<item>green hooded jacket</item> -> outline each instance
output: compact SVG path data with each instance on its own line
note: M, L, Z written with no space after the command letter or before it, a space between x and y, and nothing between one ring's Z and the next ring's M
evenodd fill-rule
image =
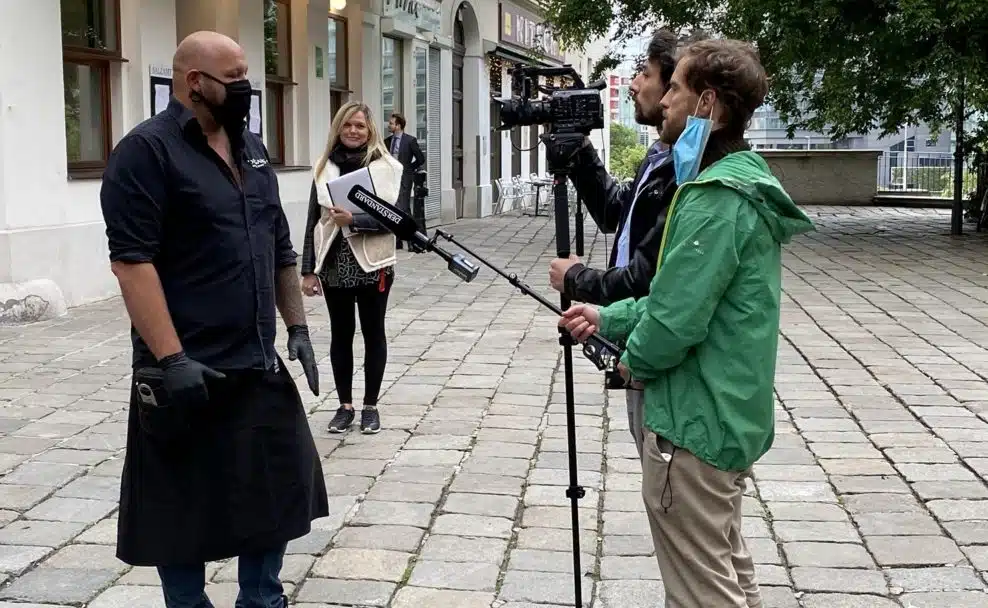
M659 253L658 266L647 298L623 300L601 309L601 334L626 345L622 361L634 379L644 382L644 424L650 430L720 470L739 471L749 468L770 448L774 439L774 383L779 329L783 246L796 234L815 230L811 220L796 206L759 154L746 151L730 154L701 172L696 180L682 185L671 203Z

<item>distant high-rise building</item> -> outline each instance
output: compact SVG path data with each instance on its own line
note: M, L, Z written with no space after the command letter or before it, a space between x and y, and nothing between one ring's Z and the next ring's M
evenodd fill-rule
M767 104L755 111L745 137L754 149L765 150L802 150L863 149L876 150L882 153L878 165L878 181L880 189L893 189L910 186L906 184L900 186L903 167L907 167L910 175L923 175L921 170L928 167L947 168L952 167L954 144L953 132L947 131L935 136L927 124L904 127L896 133L883 137L878 130L863 134L854 134L835 140L827 133L799 129L795 130L792 139L787 136L788 124L773 107Z
M630 95L631 78L630 71L627 67L620 67L608 75L610 122L617 123L632 129L637 129L635 121L634 104Z

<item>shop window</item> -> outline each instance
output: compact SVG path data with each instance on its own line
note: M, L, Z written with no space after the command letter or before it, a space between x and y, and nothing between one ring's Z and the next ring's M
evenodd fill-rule
M428 146L428 58L427 49L423 47L417 47L414 52L415 76L415 91L416 101L415 114L416 118L415 127L415 134L423 154L427 154Z
M67 160L70 175L84 177L99 177L112 149L110 78L113 65L122 61L119 39L119 0L60 0L63 53L63 82Z
M401 41L384 35L382 39L382 116L378 118L387 134L387 124L392 113L397 112L406 114L403 108L403 94L402 69L403 61Z
M264 0L265 81L264 104L266 146L273 165L281 165L285 164L285 99L288 89L292 84L291 31L291 13L290 0Z
M344 99L349 94L348 63L347 45L348 41L347 32L347 22L345 18L335 15L330 15L328 22L328 59L327 63L331 102L331 116L335 116L336 111L341 107Z
M452 160L452 183L454 189L459 190L463 188L464 172L464 116L463 105L464 93L465 31L462 19L462 11L458 10L453 32L454 44L452 62L452 111L453 125Z

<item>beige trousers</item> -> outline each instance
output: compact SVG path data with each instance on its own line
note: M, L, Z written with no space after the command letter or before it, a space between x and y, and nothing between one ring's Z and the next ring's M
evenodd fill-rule
M741 533L743 496L746 478L751 472L725 472L712 467L685 450L676 447L645 428L643 454L643 495L666 597L666 608L762 608L760 590L755 579L754 564ZM669 461L662 453L672 456Z
M626 399L629 428L630 432L634 439L639 458L643 457L643 435L644 431L643 420L643 416L644 394L642 390L630 389L626 389Z

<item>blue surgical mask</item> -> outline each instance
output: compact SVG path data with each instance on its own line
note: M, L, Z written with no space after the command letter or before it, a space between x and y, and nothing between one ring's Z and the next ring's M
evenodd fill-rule
M677 184L681 185L695 179L698 175L704 152L708 142L714 123L710 118L702 118L695 116L699 108L699 100L693 116L688 116L686 126L674 145L672 152Z

